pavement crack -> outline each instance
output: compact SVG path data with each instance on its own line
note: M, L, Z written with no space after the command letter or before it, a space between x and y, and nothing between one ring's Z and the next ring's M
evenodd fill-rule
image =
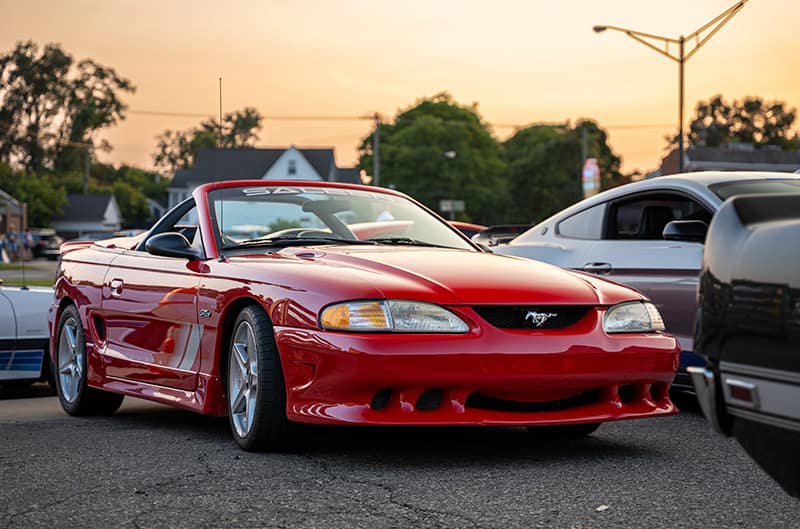
M458 519L468 523L468 525L458 527L469 527L473 529L492 529L491 526L484 526L479 521L460 513L451 511L427 508L397 499L397 492L395 488L387 484L375 481L358 479L343 475L336 472L324 461L309 455L303 455L306 459L318 466L324 474L335 480L339 480L354 485L364 485L378 488L386 494L388 503L397 509L403 518L415 524L419 522L419 515L434 515L440 518L450 517ZM442 518L436 525L438 527L453 526Z

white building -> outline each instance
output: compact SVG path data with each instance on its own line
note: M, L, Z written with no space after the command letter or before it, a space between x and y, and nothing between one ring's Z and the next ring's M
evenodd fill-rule
M54 217L52 223L56 231L66 238L78 237L87 233L100 232L113 232L121 230L122 218L121 213L115 198L112 194L70 194L67 198L67 203L62 214Z

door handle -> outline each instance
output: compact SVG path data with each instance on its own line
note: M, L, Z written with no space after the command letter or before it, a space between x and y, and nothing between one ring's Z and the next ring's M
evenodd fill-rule
M122 293L124 282L120 279L114 279L110 281L109 285L112 296L120 296Z
M588 263L583 267L583 271L590 273L601 275L607 274L611 272L612 268L611 263L592 262L594 263Z

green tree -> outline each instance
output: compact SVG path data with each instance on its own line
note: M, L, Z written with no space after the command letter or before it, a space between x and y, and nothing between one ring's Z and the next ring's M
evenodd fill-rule
M166 203L168 180L159 179L155 173L148 172L138 168L123 166L116 168L110 165L100 164L93 164L90 169L88 192L92 194L110 193L114 195L123 218L123 228L145 228L152 224L156 219L152 218L150 208L147 202L147 198L151 198L162 204ZM59 175L59 181L69 193L83 193L83 172L67 172Z
M551 125L535 125L519 130L504 143L504 157L507 164L511 201L509 221L523 223L536 222L568 206L582 198L581 178L583 129L585 128L589 156L597 158L601 173L601 188L606 189L628 182L631 178L619 172L621 159L613 153L607 142L607 134L595 123L584 119L572 127L568 124L555 126Z
M796 119L797 113L796 109L787 107L786 103L781 101L765 101L761 98L752 96L728 103L721 95L715 95L707 101L699 101L695 109L695 115L689 127L688 140L691 145L716 147L728 143L747 143L755 146L774 145L784 150L797 150L800 146L800 139L792 127Z
M112 69L87 59L74 64L73 58L57 44L48 44L40 51L35 42L19 42L12 51L0 57L0 160L22 168L28 173L40 173L45 169L69 170L80 168L82 150L86 148L110 149L108 142L97 142L95 136L98 131L112 125L124 117L125 106L120 99L120 93L135 91L134 86L126 79L121 77Z
M206 147L243 148L252 147L258 138L257 131L261 129L263 117L255 108L248 107L227 114L223 117L221 130L219 122L215 119L209 119L201 122L200 126L183 131L177 131L167 130L157 138L156 150L153 155L154 165L161 173L167 175L172 174L177 170L191 167L195 155L199 149Z
M458 219L484 223L502 222L506 217L506 206L508 202L504 163L500 156L500 149L489 128L478 113L476 104L465 106L456 103L448 93L442 93L419 100L415 105L399 113L393 123L380 123L380 170L381 184L407 193L434 210L439 210L440 199L464 200L466 211L458 215ZM361 168L371 172L373 156L373 137L371 133L362 142L359 148Z
M0 162L0 189L2 189L18 200L28 204L28 226L47 227L51 225L53 216L62 212L66 201L66 192L63 186L55 183L51 175L31 175L16 171L4 163Z

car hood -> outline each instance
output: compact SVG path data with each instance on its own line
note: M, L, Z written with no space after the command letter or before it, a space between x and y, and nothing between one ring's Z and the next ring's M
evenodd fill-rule
M280 267L293 276L301 274L304 278L283 276L288 285L296 281L319 292L327 290L333 298L386 298L417 299L445 305L494 304L611 304L641 298L640 294L626 287L578 274L536 261L484 253L436 248L349 246L345 247L287 248L274 254L231 258L231 262L246 264L249 269L261 269L260 262L276 271L268 262L276 264L276 258L288 266L287 261L305 265L301 267Z

